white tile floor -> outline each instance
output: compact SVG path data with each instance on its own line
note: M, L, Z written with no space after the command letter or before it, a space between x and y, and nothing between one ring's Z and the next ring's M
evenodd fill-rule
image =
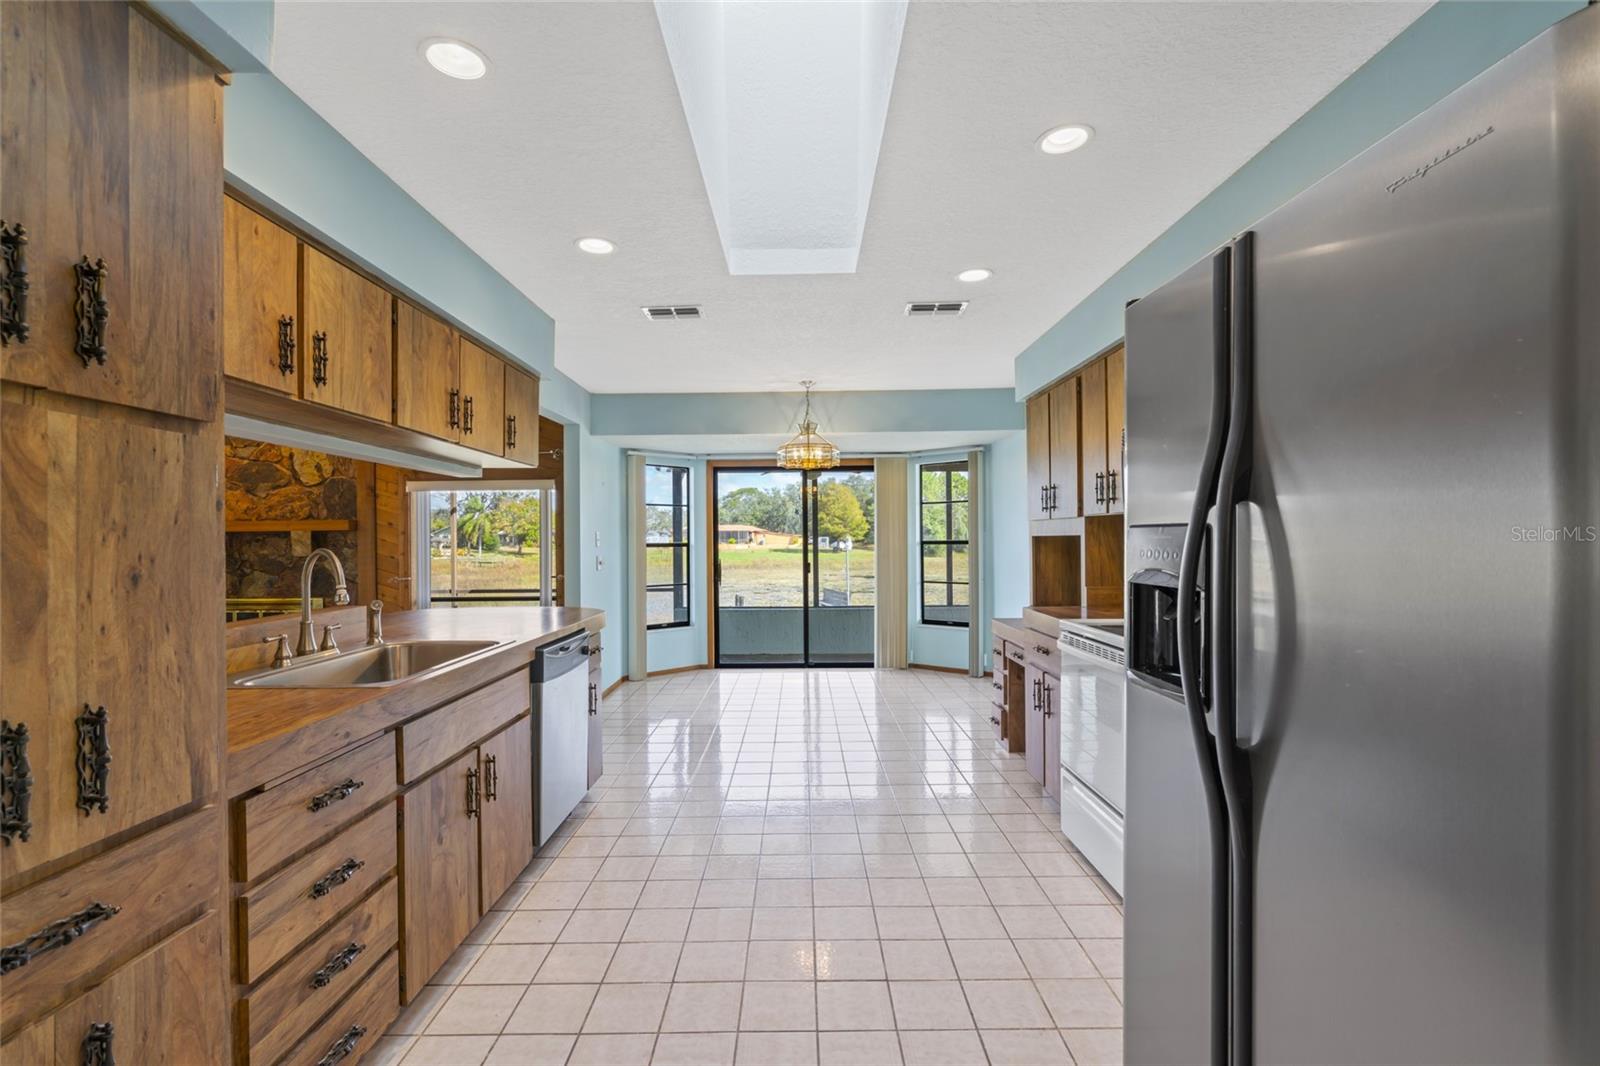
M382 1064L816 1064L1115 1063L1121 1060L1121 905L1114 893L1079 860L1058 829L1058 814L1017 758L999 753L990 736L989 681L924 671L748 670L689 673L623 687L604 702L607 774L472 937L398 1020L367 1061Z

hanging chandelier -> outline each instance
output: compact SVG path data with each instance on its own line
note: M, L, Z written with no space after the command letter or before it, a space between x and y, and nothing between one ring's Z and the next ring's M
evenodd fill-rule
M801 382L805 390L805 409L798 433L777 449L777 456L780 467L787 469L810 470L829 469L839 466L839 448L817 433L817 423L812 418L810 404L810 392L814 382L809 380Z

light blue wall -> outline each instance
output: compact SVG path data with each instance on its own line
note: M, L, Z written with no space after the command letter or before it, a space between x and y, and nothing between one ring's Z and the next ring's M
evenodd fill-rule
M667 435L689 437L708 434L772 434L792 427L805 401L801 392L759 393L599 394L592 397L590 426L596 435L647 436ZM812 398L813 412L827 433L944 431L953 432L1024 428L1023 412L1010 389L976 389L972 390L912 390L889 392L816 392Z
M1021 354L1015 364L1016 395L1023 398L1085 362L1123 336L1123 313L1127 301L1147 294L1554 23L1584 5L1582 0L1446 0L1437 4L1104 283Z
M608 622L603 641L602 680L606 688L627 674L628 632L625 591L628 587L629 557L624 549L626 465L624 450L594 437L582 425L570 427L565 447L577 450L581 479L578 499L573 503L578 516L579 542L575 547L577 569L569 569L569 603L605 610Z
M989 586L992 593L991 617L1018 617L1031 600L1029 532L1027 526L1024 502L1026 498L1026 462L1025 433L1019 432L990 444L988 466L991 533L987 541L993 571Z
M690 626L650 631L646 633L647 653L647 671L653 672L707 664L707 627L709 588L705 549L709 531L705 529L707 479L705 461L661 454L646 454L645 463L689 468L690 532L689 568L690 582Z
M273 0L147 0L152 8L197 43L234 74L268 70L275 27Z

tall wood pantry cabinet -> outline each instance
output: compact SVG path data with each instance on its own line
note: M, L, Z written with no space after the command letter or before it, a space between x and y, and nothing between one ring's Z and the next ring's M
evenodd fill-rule
M7 1L0 6L0 536L0 969L0 1061L22 1063L222 1061L227 1057L225 930L222 920L224 713L221 427L222 92L216 71L163 27L129 4Z

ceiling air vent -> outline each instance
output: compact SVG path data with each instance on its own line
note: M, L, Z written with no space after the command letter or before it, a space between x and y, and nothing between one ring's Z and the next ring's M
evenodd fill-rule
M702 316L699 305L684 305L680 306L664 305L662 306L646 306L641 308L642 313L648 318L652 320L698 319Z
M935 302L911 302L906 304L905 311L906 316L939 316L954 317L963 314L968 305L968 301L939 301Z

